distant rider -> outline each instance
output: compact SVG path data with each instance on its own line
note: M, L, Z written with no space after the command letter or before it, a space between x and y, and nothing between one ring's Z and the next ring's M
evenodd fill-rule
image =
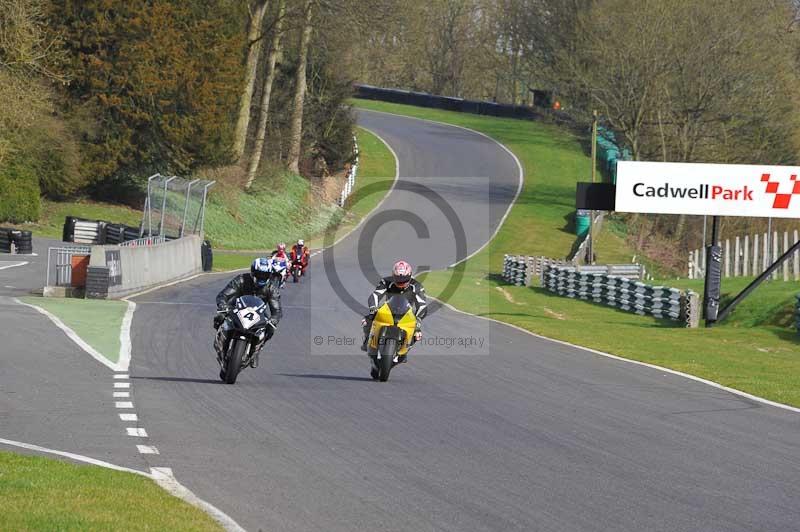
M273 260L275 260L283 262L283 269L281 272L281 277L280 288L284 287L288 273L290 265L290 259L286 251L286 244L282 242L278 244L277 249L273 251L271 256Z
M407 298L412 307L417 320L416 329L412 343L419 341L422 335L421 329L422 319L427 315L427 300L423 285L413 277L413 271L411 266L408 262L401 260L395 263L392 269L392 275L381 279L368 300L369 313L362 321L364 336L363 342L361 347L362 351L367 351L367 342L374 318L382 298L388 298L395 294L402 294Z
M309 250L305 245L303 239L298 239L297 243L292 246L290 253L291 263L294 264L299 262L301 265L301 275L305 274L305 271L308 265L309 259Z
M217 310L225 311L231 308L237 298L246 295L252 295L260 298L268 305L270 312L269 320L270 325L266 331L266 336L259 349L272 337L282 316L280 300L280 293L278 286L280 275L273 272L271 260L266 258L256 258L251 265L250 273L244 273L234 277L216 297ZM225 318L224 314L217 314L214 319L214 328L218 329L223 323ZM227 344L227 333L220 338L218 349ZM257 365L257 356L253 362Z

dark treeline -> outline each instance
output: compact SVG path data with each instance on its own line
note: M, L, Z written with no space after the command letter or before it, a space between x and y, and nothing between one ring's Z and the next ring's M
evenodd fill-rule
M340 168L351 157L353 120L345 104L353 79L350 57L352 41L336 22L360 14L346 3L309 0L0 0L0 218L18 221L36 219L39 195L56 199L83 196L138 203L144 178L154 172L188 175L223 166L233 185L249 186L256 176L289 170L309 177Z

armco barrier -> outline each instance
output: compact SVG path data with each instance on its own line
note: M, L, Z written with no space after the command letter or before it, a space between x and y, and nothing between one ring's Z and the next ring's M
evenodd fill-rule
M116 299L163 284L189 277L202 271L201 251L202 239L195 234L182 238L150 246L118 246L114 245L92 246L89 267L87 274L87 297L102 297L104 293L108 298Z
M649 285L620 276L597 273L587 273L575 271L575 267L545 266L542 278L542 285L547 290L562 296L586 300L605 305L629 312L682 322L688 327L697 327L699 323L699 295L691 291L683 292L679 289Z
M538 109L528 106L503 104L487 101L476 101L397 89L381 88L363 84L354 84L356 98L369 99L425 107L508 118L527 119L540 119L547 115Z

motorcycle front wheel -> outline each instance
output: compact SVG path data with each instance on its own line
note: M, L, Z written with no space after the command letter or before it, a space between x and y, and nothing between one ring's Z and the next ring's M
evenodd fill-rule
M388 379L393 364L393 360L397 350L397 339L384 338L381 346L380 353L381 357L378 361L378 380L385 383Z
M234 384L241 369L242 361L244 353L248 346L248 342L240 339L233 339L229 348L229 353L225 363L225 365L220 375L221 379L227 384Z

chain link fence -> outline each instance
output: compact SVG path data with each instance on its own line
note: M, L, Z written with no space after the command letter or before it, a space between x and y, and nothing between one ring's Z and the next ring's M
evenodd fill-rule
M164 176L159 174L148 177L147 194L143 213L142 232L142 237L162 236L169 239L176 238L194 234L202 236L204 232L205 210L209 189L215 182L201 179L189 180L174 176Z

